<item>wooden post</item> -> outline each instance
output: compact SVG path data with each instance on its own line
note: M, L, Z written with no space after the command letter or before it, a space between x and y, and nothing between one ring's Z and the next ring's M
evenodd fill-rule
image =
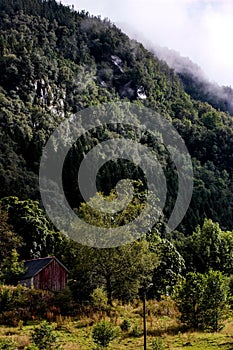
M146 319L146 290L144 290L143 297L143 322L144 328L143 326L144 330L144 350L148 349L147 348L147 334Z

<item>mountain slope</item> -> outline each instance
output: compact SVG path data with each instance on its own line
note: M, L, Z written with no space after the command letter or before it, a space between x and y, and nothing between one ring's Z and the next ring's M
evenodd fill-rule
M180 56L176 51L170 50L166 48L157 48L153 50L158 57L166 61L170 67L174 69L179 76L184 86L185 91L193 98L200 101L207 102L217 109L223 111L228 112L233 116L233 89L228 86L220 86L216 83L210 82L201 69L198 65L192 62L189 58Z
M1 161L0 176L1 182L0 197L16 195L23 199L39 199L38 182L38 168L43 147L53 130L63 119L84 108L106 102L122 100L135 101L155 110L171 121L185 141L193 160L195 178L193 199L189 210L179 230L189 234L206 216L220 222L222 227L232 229L232 208L233 202L232 179L233 120L228 114L216 111L209 103L194 100L185 91L178 75L165 62L158 59L140 44L131 40L109 21L100 19L83 12L78 13L52 0L45 1L41 0L30 1L22 0L7 1L0 0L0 141L0 155ZM82 198L74 186L77 169L73 169L74 159L79 163L96 138L96 133L75 146L67 161L68 169L65 173L65 190L70 202L75 207L79 207ZM120 176L130 174L136 178L141 173L130 164L106 164L103 178L98 180L98 188L108 194ZM168 204L165 210L165 216L171 211L175 196L176 181L173 170L167 169L166 176L170 179ZM157 149L152 138L147 137L145 144ZM109 130L119 134L123 131ZM162 155L164 162L167 156ZM190 94L194 93L191 86Z

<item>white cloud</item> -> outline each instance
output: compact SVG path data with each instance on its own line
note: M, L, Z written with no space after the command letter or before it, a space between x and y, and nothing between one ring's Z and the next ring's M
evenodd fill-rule
M138 39L146 41L147 40L156 45L165 46L180 52L181 55L190 57L193 61L200 65L210 79L226 85L233 85L233 47L232 43L233 31L233 0L121 0L97 0L76 0L62 0L62 3L69 5L75 4L75 9L80 10L84 9L92 14L107 17L119 26L131 36L137 35Z

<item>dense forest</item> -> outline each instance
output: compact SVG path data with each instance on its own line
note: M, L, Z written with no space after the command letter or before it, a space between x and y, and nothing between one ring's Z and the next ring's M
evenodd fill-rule
M172 294L177 283L187 274L193 284L211 284L214 277L222 283L220 273L231 277L233 264L233 118L226 104L222 110L204 95L188 76L180 76L163 61L136 41L132 40L107 19L103 20L83 11L77 12L52 0L0 0L0 208L0 278L3 283L12 284L16 274L22 273L22 260L55 254L70 270L70 289L76 302L87 300L96 288L105 287L109 305L114 298L130 300L140 295L142 286L152 280L155 284L148 293L151 298L160 298L164 294ZM168 153L157 141L153 134L145 133L141 143L151 148L162 164L167 181L168 191L163 214L151 231L140 240L129 245L111 249L99 249L82 246L57 230L45 214L40 197L38 182L39 165L43 149L50 135L62 121L87 107L118 101L128 101L138 106L145 106L159 113L172 124L184 140L192 159L194 178L193 194L190 206L183 220L176 230L167 234L165 227L175 202L177 191L177 175ZM84 202L76 183L78 166L88 151L95 145L110 137L130 137L134 140L141 140L137 130L119 124L116 128L109 127L97 128L77 141L69 152L63 173L64 191L70 204L81 217L97 226L109 226L104 220ZM97 179L97 187L108 199L114 196L114 187L121 178L131 178L144 194L146 190L145 180L139 168L127 161L113 161L105 164ZM142 209L137 196L133 203L115 220L120 225L131 220ZM210 297L206 293L204 301Z

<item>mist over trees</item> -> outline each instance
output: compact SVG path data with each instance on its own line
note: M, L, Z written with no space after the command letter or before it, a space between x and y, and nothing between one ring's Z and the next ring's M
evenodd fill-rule
M169 66L174 69L180 78L183 84L184 89L193 99L202 101L203 102L207 102L215 108L215 109L230 113L233 116L233 90L231 86L221 86L214 82L210 81L201 68L187 57L183 57L176 51L161 47L156 48L151 48L155 55L161 59L166 61Z

